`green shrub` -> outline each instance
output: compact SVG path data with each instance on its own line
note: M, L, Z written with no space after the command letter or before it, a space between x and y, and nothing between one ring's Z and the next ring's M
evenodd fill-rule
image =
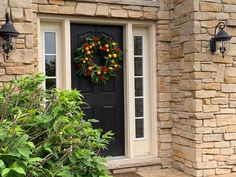
M21 79L12 81L0 90L0 109L1 113L0 118L0 171L2 177L24 177L22 176L32 177L109 177L108 172L104 164L105 162L104 158L98 155L100 150L106 148L113 133L109 132L104 134L101 130L92 128L92 123L96 120L91 120L85 121L83 118L84 114L81 110L81 104L84 104L80 93L75 90L70 91L66 90L61 91L55 90L47 92L40 87L45 78L41 73L34 76L28 76Z

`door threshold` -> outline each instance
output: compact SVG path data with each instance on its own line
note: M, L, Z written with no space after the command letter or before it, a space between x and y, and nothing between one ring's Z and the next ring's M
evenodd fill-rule
M120 157L115 157L107 158L108 161L107 166L109 170L120 169L136 167L151 166L157 165L161 165L161 161L159 157L149 156L143 157L139 157L134 159L130 159L124 156L118 156Z

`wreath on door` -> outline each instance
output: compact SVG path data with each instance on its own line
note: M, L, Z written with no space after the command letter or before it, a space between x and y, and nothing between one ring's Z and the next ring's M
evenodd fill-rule
M77 66L78 70L78 74L81 76L88 77L90 78L93 84L105 84L110 78L115 77L117 76L118 72L121 67L121 65L119 64L122 59L122 52L120 48L118 46L118 42L114 41L109 37L94 35L89 35L85 37L85 43L83 43L80 47L76 49L76 53L75 62ZM99 65L94 62L94 58L95 54L99 57L99 60L102 60L103 65Z

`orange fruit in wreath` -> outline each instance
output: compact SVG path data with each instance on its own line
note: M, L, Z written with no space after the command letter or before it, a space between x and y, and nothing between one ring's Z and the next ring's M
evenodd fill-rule
M101 71L99 69L97 72L97 75L101 75Z
M113 55L114 58L117 58L117 54L115 52Z

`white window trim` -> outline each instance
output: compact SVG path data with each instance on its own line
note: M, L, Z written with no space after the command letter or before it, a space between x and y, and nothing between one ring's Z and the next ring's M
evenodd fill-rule
M142 76L135 76L135 72L134 75L134 83L136 78L142 78L142 82L143 96L135 96L135 100L137 98L142 98L143 100L143 117L136 117L136 114L135 116L135 120L139 119L143 119L144 135L142 138L136 138L136 134L135 137L135 141L142 141L147 140L147 120L148 115L147 114L147 95L146 93L148 89L146 86L147 85L146 76L147 78L146 71L146 67L147 62L145 62L147 58L146 50L147 40L147 36L146 36L141 32L140 34L140 29L136 30L138 29L134 28L133 37L133 42L135 37L137 36L142 37L142 55L133 55L133 59L135 60L135 57L139 57L142 58ZM136 121L135 123L135 132L136 130ZM134 43L133 46L134 48ZM134 89L135 91L135 88Z
M155 31L156 27L154 22L150 21L122 20L116 20L100 18L87 18L69 17L49 15L45 16L39 14L38 21L39 37L41 36L40 31L41 27L40 23L45 21L54 22L58 22L61 26L61 41L63 41L61 58L63 58L62 64L63 62L64 68L63 72L65 77L61 77L65 82L61 84L59 88L71 89L71 69L70 32L70 23L74 23L93 24L96 22L96 24L113 25L124 25L124 34L123 32L124 42L124 96L125 100L124 104L125 112L125 157L119 157L113 159L116 161L125 161L128 159L146 158L157 157L158 152L157 143L157 119L156 102L157 98L156 79L156 49L155 44L156 40ZM150 131L151 129L150 138L151 142L150 147L150 155L147 157L136 157L134 152L135 144L135 134L134 105L134 94L133 90L134 86L134 61L130 60L133 56L133 27L146 27L148 30L148 35L150 46L150 68L148 71L148 75L151 81L148 86L149 90L152 94L149 99L150 101ZM39 41L39 65L41 69L42 63L42 42ZM110 162L112 163L112 158Z
M61 89L64 84L62 79L58 79L63 77L62 71L61 73L62 67L60 64L62 63L62 50L61 34L60 24L56 23L43 23L39 31L39 35L41 38L39 45L39 55L41 58L39 61L39 67L40 71L45 73L46 72L45 63L45 32L55 32L56 44L56 77L55 75L56 81L56 87ZM47 77L50 78L52 77ZM45 88L45 83L44 86Z

